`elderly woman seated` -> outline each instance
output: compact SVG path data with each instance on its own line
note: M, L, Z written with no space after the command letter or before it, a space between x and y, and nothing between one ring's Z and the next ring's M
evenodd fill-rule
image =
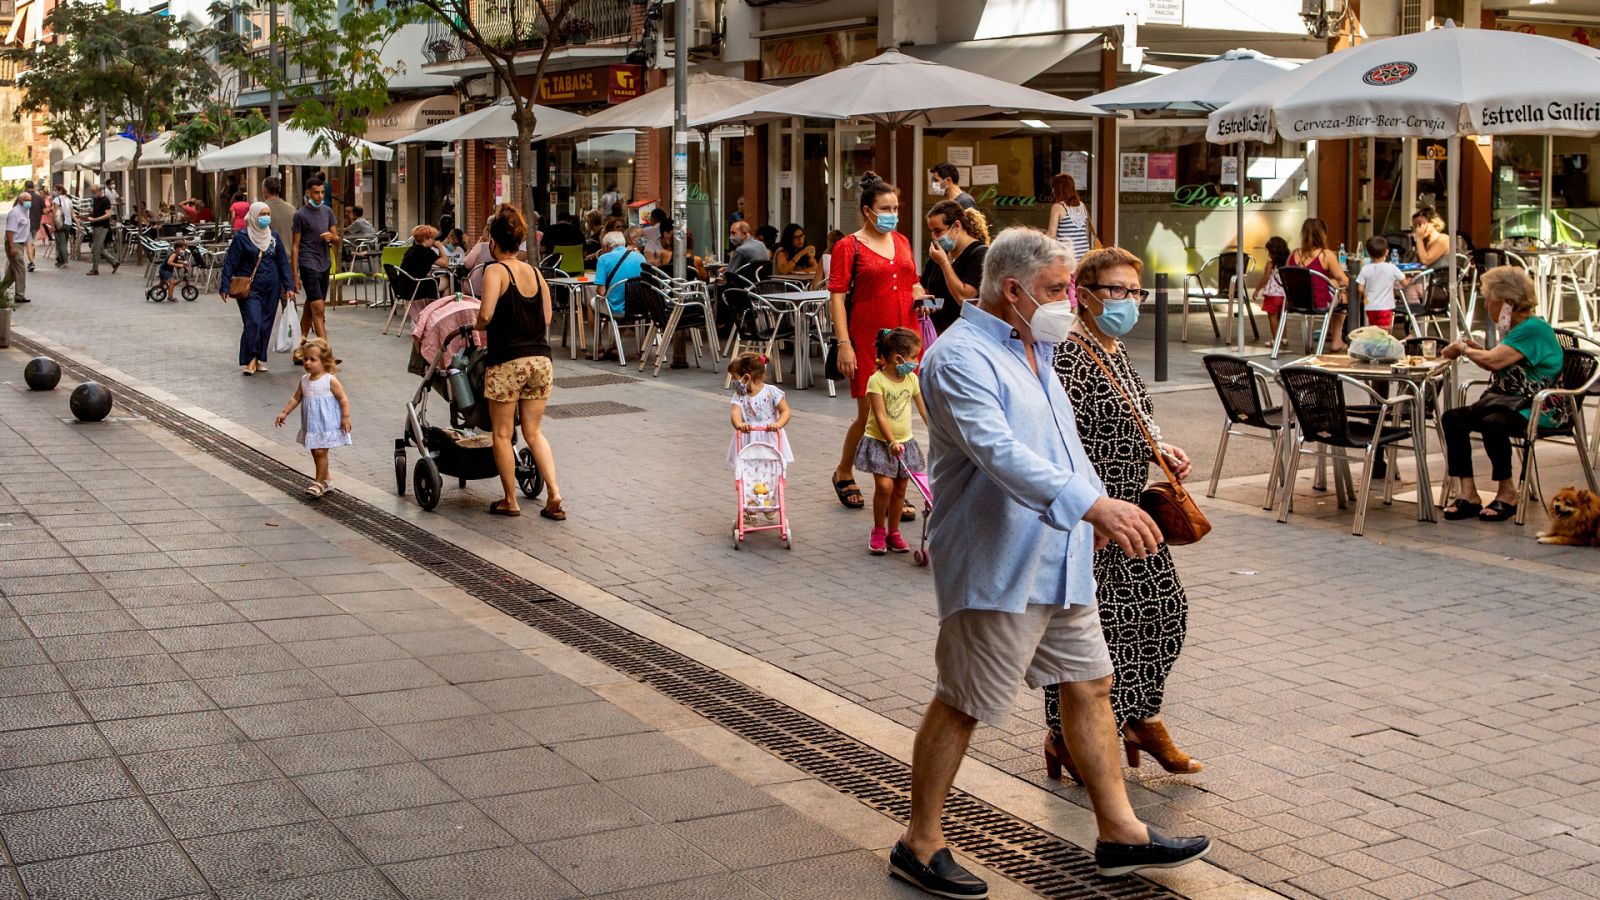
M1526 433L1532 398L1537 392L1555 386L1564 366L1563 351L1551 326L1533 313L1537 302L1534 283L1522 268L1501 265L1482 274L1480 291L1486 299L1488 315L1495 320L1502 341L1492 349L1485 349L1469 338L1460 339L1440 351L1445 358L1465 358L1490 373L1490 385L1475 403L1445 411L1440 418L1445 437L1448 475L1457 480L1456 500L1442 512L1447 520L1477 519L1499 523L1516 517L1518 489L1512 478L1512 436ZM1474 476L1471 433L1479 432L1497 488L1493 502L1481 505ZM1568 411L1564 407L1542 411L1540 426L1558 427L1564 423Z

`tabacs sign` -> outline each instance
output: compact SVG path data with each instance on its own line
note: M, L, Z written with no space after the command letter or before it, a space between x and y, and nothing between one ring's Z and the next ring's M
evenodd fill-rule
M617 104L639 96L641 92L642 79L640 67L628 65L610 65L546 74L542 81L536 102L544 105L603 103Z

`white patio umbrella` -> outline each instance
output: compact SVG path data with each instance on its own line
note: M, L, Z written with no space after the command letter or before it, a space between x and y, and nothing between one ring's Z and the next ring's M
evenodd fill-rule
M1457 137L1469 135L1552 134L1588 136L1600 133L1600 97L1593 86L1600 82L1600 51L1574 42L1508 31L1457 28L1448 23L1438 30L1374 41L1318 58L1210 114L1207 139L1220 143L1249 139L1270 140L1279 135L1290 141L1360 137L1402 137L1444 139L1448 147L1450 261L1451 335L1457 334L1458 283L1454 247L1460 201Z
M450 142L461 140L507 140L517 138L517 127L513 118L514 104L511 98L503 98L497 103L396 140L391 143ZM583 116L556 109L536 105L534 109L536 116L534 140L545 140L555 131L572 125L583 120Z
M1236 49L1191 66L1088 97L1082 102L1108 110L1178 111L1209 113L1234 101L1247 92L1280 78L1298 65L1246 49ZM1246 143L1240 140L1236 142L1238 181L1236 260L1233 303L1237 320L1237 351L1243 354L1245 340L1245 323L1243 313L1245 254L1244 246Z
M100 165L101 143L97 140L84 150L67 157L56 167L63 170L83 170L117 172L125 172L131 167L132 159L136 145L134 141L121 135L108 135L105 142L105 156L104 165Z
M193 165L197 157L175 157L169 148L169 142L174 136L174 132L168 131L161 134L145 144L138 163L138 169L163 168ZM218 149L215 145L206 145L201 151L201 155Z
M285 165L302 166L335 167L344 164L337 149L331 145L319 152L313 152L315 137L311 134L292 127L281 127L279 131L279 149L274 160L271 148L271 132L267 131L197 157L196 168L202 172L215 172L254 167ZM362 140L358 141L351 161L367 158L383 161L391 160L395 151L382 145Z

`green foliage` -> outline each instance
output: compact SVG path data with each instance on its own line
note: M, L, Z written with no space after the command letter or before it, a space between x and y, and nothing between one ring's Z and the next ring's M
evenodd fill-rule
M173 156L179 158L194 158L211 146L226 146L267 130L269 125L264 115L256 109L237 114L228 101L211 100L182 124L175 127L167 146Z

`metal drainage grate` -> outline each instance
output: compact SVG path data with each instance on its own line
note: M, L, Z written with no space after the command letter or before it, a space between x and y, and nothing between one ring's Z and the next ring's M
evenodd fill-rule
M641 379L615 374L595 374L589 375L561 377L554 379L554 386L560 388L577 388L637 383Z
M597 401L588 403L556 404L547 406L545 412L546 418L563 419L594 417L642 412L642 408L611 401Z
M116 392L119 402L225 463L288 494L498 609L644 683L823 782L902 822L909 816L910 769L907 765L739 682L558 597L543 588L439 538L405 520L336 491L312 503L303 496L304 476L249 446L69 360L57 360L74 377L95 379ZM1103 879L1095 874L1092 856L1082 849L957 789L948 796L945 819L948 842L990 869L1049 898L1173 898L1177 895L1141 878ZM43 352L35 343L12 337L27 352Z

